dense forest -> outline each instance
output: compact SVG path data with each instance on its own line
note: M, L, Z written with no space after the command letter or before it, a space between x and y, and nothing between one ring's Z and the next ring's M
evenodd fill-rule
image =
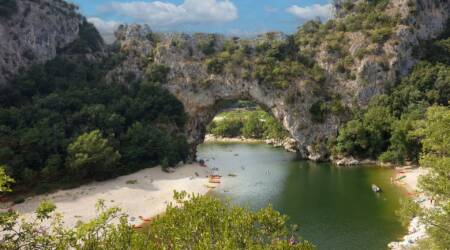
M105 59L89 60L79 53L99 53L101 40L97 31L91 24L85 23L80 30L80 38L72 43L64 52L69 56L60 56L42 65L36 65L19 76L10 87L4 87L0 92L0 164L5 166L8 174L16 180L18 189L25 189L38 185L36 192L47 192L52 183L69 185L94 179L101 180L154 165L172 166L187 158L188 147L183 131L186 118L182 104L166 90L161 87L159 82L163 76L159 71L151 71L153 81L131 83L129 86L105 83L104 77L114 64L120 61L122 56L118 51L111 50Z

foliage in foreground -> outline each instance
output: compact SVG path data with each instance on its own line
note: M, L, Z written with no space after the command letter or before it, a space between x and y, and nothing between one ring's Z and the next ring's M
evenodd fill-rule
M427 209L423 209L412 202L407 202L400 213L408 222L413 217L417 216L428 226L428 238L423 241L420 245L425 247L420 249L447 249L450 244L450 107L434 106L429 108L426 113L426 119L420 122L419 127L414 133L421 137L423 146L420 162L421 167L428 169L428 173L419 180L420 187L425 191L427 195L435 200L435 208Z
M0 248L5 250L16 249L106 249L110 250L135 249L295 249L314 249L313 245L305 241L299 242L293 242L294 229L287 226L287 217L269 207L253 212L244 208L233 206L229 202L225 203L216 198L207 196L190 196L183 192L179 193L175 192L174 196L176 203L170 205L164 215L156 217L145 229L138 231L128 225L127 215L117 208L106 208L101 200L97 206L99 214L96 218L86 223L80 223L74 228L64 228L60 216L54 214L55 206L49 202L43 202L36 211L36 219L31 222L20 221L17 214L13 212L1 214L0 219L0 231L1 239Z

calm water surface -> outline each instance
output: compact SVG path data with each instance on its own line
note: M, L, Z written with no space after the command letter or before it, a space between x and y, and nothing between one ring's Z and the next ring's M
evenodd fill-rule
M397 239L406 233L406 229L400 225L395 213L399 206L399 199L404 195L404 191L390 183L390 178L393 174L393 170L367 167L361 168L338 168L326 163L315 163L296 160L294 154L262 144L207 143L200 146L198 154L199 159L206 159L209 167L219 167L219 173L223 176L221 184L212 194L221 197L230 197L235 203L257 209L272 204L274 208L289 216L290 222L300 225L300 235L314 244L320 249L386 249L389 242ZM383 192L379 195L372 192L371 187L373 182L382 188ZM236 174L236 177L228 177L230 173Z

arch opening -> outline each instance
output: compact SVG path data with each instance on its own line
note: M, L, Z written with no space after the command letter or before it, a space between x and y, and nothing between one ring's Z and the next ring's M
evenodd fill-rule
M197 146L203 143L212 142L258 142L270 144L276 147L283 147L287 150L293 152L297 152L297 143L290 135L283 125L282 120L278 117L274 116L269 108L252 100L244 99L231 99L219 101L215 103L209 113L208 118L198 125L202 127L199 140L193 145L194 155L194 159L196 159Z

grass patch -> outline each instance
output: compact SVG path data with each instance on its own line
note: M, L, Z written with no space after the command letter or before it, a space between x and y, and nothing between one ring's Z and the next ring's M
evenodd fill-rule
M128 180L127 179L126 184L131 184L129 185L136 184L139 182L137 180Z

